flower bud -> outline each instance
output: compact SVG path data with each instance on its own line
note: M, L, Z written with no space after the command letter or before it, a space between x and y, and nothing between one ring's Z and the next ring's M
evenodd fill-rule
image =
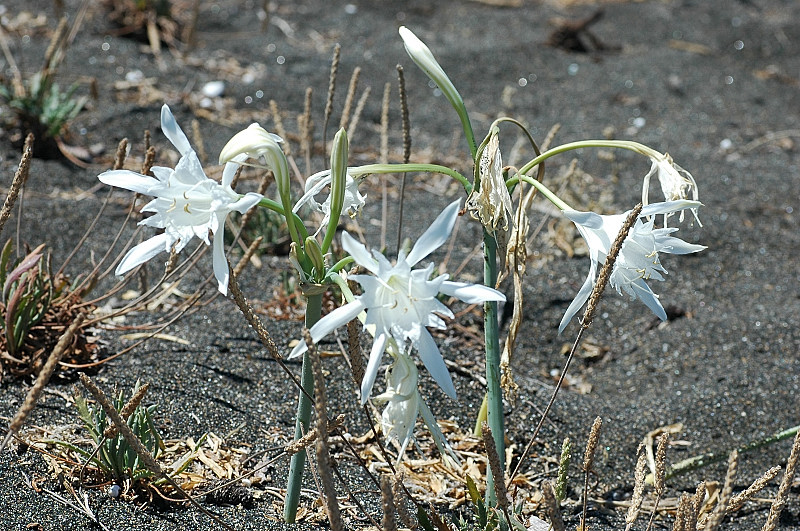
M304 248L305 253L309 258L317 276L323 275L325 270L324 256L318 242L313 236L308 236L305 241Z
M349 144L346 131L341 127L334 137L331 154L331 182L330 205L330 217L323 242L322 247L323 252L328 250L333 239L343 207L346 189L347 171L347 166L349 151Z

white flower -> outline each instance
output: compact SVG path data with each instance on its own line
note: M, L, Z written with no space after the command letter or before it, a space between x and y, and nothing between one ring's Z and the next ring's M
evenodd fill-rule
M511 198L503 176L502 156L499 147L499 137L496 129L492 132L488 142L481 154L479 168L479 190L471 192L466 204L474 219L479 219L484 226L490 231L495 231L502 223L502 230L508 230L509 220L513 220L513 212Z
M156 235L131 249L124 257L116 269L116 274L121 275L154 257L161 252L180 252L194 236L209 244L209 231L214 235L213 250L213 268L219 291L226 295L229 275L227 262L225 256L223 235L225 219L233 210L243 213L258 203L262 198L261 194L249 193L243 196L232 190L231 184L237 165L233 162L225 166L221 184L207 177L187 138L176 122L168 106L164 105L161 112L162 131L182 155L175 169L155 166L151 169L156 178L125 170L115 170L102 173L98 178L102 183L156 197L140 210L155 213L139 224L164 229L163 233Z
M331 170L324 170L309 177L305 184L305 194L297 201L292 212L297 213L302 206L306 204L313 210L324 214L323 219L315 235L319 233L329 222L331 214L331 199L330 194L321 205L314 197L331 183ZM343 206L341 214L345 213L353 219L365 204L366 197L361 194L358 189L359 182L348 173L346 176Z
M658 253L685 254L701 251L705 246L688 243L678 238L669 235L679 228L667 228L655 229L652 216L659 214L667 215L687 209L696 209L702 204L695 201L682 200L646 205L625 240L613 268L609 282L620 294L624 291L634 299L639 298L659 319L666 320L667 316L660 302L645 281L651 279L663 281L666 271L660 263ZM564 215L574 222L587 244L591 260L589 275L563 317L559 329L560 333L591 295L597 273L630 212L617 215L602 216L595 213L564 210Z
M418 390L418 372L416 366L411 358L404 354L393 354L394 360L386 371L386 379L387 387L385 392L375 397L376 402L385 402L386 406L381 415L381 424L386 438L390 440L397 440L401 446L399 454L401 458L411 439L422 399Z
M648 206L650 178L655 175L659 181L665 201L674 201L690 199L697 202L699 196L696 182L691 173L674 163L672 157L666 153L662 155L657 153L648 155L652 161L651 169L645 176L643 181L642 204ZM692 213L700 226L702 226L697 213L697 208L691 208ZM667 225L667 221L672 212L664 214L664 224ZM680 223L684 218L684 211L681 210L679 218Z
M506 300L503 294L489 287L449 281L447 273L431 279L434 265L430 264L425 269L411 270L414 266L443 244L451 234L459 212L459 201L455 201L446 208L420 237L407 256L402 251L394 266L380 253L374 250L371 255L364 246L345 232L342 236L342 246L356 262L374 275L356 275L351 278L361 284L364 293L353 301L335 310L318 321L309 331L314 343L366 310L365 325L375 337L361 389L362 404L368 398L375 380L383 352L389 339L394 339L401 350L408 340L417 350L424 365L447 395L454 398L455 390L451 378L437 346L426 327L445 329L445 322L440 316L453 317L452 312L436 298L441 293L452 296L469 303ZM289 357L298 356L306 350L305 342L299 342Z

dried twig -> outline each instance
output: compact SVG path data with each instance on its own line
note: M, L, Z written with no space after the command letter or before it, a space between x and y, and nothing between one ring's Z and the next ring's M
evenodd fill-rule
M787 502L787 495L792 484L800 455L800 431L794 439L790 455L787 461L785 472L777 493L770 508L770 512L766 522L761 531L773 531L777 525L781 514Z

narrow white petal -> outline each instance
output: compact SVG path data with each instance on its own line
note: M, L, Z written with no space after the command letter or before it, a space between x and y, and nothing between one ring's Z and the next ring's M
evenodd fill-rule
M227 292L229 277L229 269L225 254L224 243L224 231L220 230L214 234L212 251L214 275L218 282L218 290L226 297Z
M595 270L593 266L588 276L578 293L566 311L562 319L558 330L559 334L563 331L569 322L580 309L588 299L593 288L595 275Z
M193 151L187 137L178 125L168 106L164 104L161 111L161 127L165 135L180 153L181 155L185 155L188 153Z
M168 251L174 240L168 233L163 233L152 237L129 250L117 267L115 274L120 276L164 251Z
M359 299L340 307L323 317L309 329L313 343L316 343L337 328L344 325L351 320L358 316L364 308L363 303ZM304 341L300 341L294 348L288 357L291 359L296 357L307 351L307 347Z
M406 258L406 262L411 266L413 266L439 248L449 237L457 219L460 206L460 200L456 200L444 209L425 232L419 238Z
M571 210L563 210L563 215L575 223L591 229L598 229L602 227L603 223L603 217L593 212L586 212Z
M97 178L105 184L148 195L153 195L151 191L164 185L159 180L152 177L146 176L127 170L112 170L101 173Z
M665 214L677 212L686 209L696 209L703 205L701 202L689 200L678 200L674 201L670 201L655 203L643 207L640 217L647 217L659 214Z
M361 404L363 405L367 402L376 378L388 337L385 333L379 333L375 338L371 350L367 367L361 385Z
M341 238L342 248L360 265L372 273L376 275L378 274L378 268L376 262L369 253L365 246L350 236L348 232L343 232Z
M452 399L456 399L456 393L452 379L437 345L427 330L422 329L415 343L418 352L423 363L433 378L447 395Z
M441 293L455 297L470 304L474 304L489 301L497 301L504 302L506 298L504 294L492 288L483 285L449 281L443 281L439 289Z
M256 205L260 202L263 196L257 193L253 192L249 192L235 202L229 205L230 210L235 210L241 214L243 214Z
M667 321L667 315L657 296L652 291L642 278L628 285L636 294L636 295L657 317L663 321Z
M244 162L248 158L247 154L239 154L230 161L225 164L223 171L221 182L222 186L227 188L231 186L234 177L236 173L241 165L238 163Z

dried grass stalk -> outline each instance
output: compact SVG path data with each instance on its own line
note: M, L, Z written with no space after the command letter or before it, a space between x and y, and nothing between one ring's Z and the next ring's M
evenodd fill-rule
M655 460L654 489L656 497L646 530L649 531L651 528L661 499L664 491L666 467L666 450L669 440L669 432L665 432L658 438Z
M17 170L12 181L9 192L0 211L0 233L10 216L17 199L29 176L33 153L34 135L29 133L26 138L23 149L23 153Z
M688 493L683 493L680 498L679 501L675 519L672 529L672 531L696 531L694 530L690 530L686 528L687 514L693 510L691 502L691 497Z
M14 435L18 433L24 422L35 407L44 388L48 383L59 362L71 344L74 336L82 325L85 317L83 314L78 314L72 323L62 335L55 346L45 364L42 368L33 386L29 391L22 405L13 418L9 425L7 434L0 446L0 452L4 449Z
M717 504L708 519L705 526L705 531L715 531L726 515L728 505L731 498L734 484L738 467L738 450L733 450L730 455L728 461L728 465L724 485L719 497Z
M339 126L340 129L347 129L357 88L358 82L360 76L361 68L357 66L354 70L351 76L340 121Z
M150 170L154 164L156 156L156 149L152 146L146 147L145 155L141 169L141 174L146 175L150 174ZM147 137L149 140L149 131Z
M357 103L353 116L351 123L347 131L348 138L353 138L357 129L361 116L367 100L371 92L371 87L367 86L363 92Z
M395 518L395 506L393 492L392 482L389 476L383 475L380 481L381 498L383 513L381 524L383 531L397 531L397 524Z
M236 276L240 276L246 266L260 245L263 240L263 236L259 236L250 244L244 254L235 267L233 271Z
M279 136L287 141L283 143L283 148L287 157L291 157L292 155L291 145L288 141L288 137L282 121L282 118L276 101L271 99L269 103L275 129L278 135Z
M729 502L726 511L729 514L739 510L748 500L750 500L766 486L781 470L781 466L775 466L768 470L759 478L754 481L747 489L732 497Z
M554 488L556 500L563 501L566 497L568 474L569 467L571 460L571 440L566 436L563 442L559 461L559 465L556 484Z
M412 530L417 528L418 524L408 511L405 500L404 494L403 479L402 472L400 472L394 476L392 483L392 491L396 509L401 521L405 527Z
M494 482L494 489L498 504L506 515L509 513L509 502L508 493L506 488L503 469L501 465L494 437L488 424L485 420L482 424L481 429L484 446Z
M411 146L410 125L408 106L407 93L405 83L403 66L397 64L398 86L400 101L401 118L402 126L403 150L403 162L408 163L410 159Z
M119 170L123 169L124 161L127 155L128 149L128 138L123 138L119 143L116 152L113 166L113 170Z
M307 175L311 173L311 158L313 142L313 134L312 105L312 97L313 91L311 87L307 87L305 94L304 111L302 115L298 116L298 123L300 135L300 141L301 149L304 155Z
M792 484L800 454L800 432L798 432L794 439L793 445L786 466L785 472L777 493L770 508L770 512L766 522L761 531L773 531L777 525L781 514L787 502L787 494Z
M328 421L325 382L320 357L309 331L305 329L304 336L308 350L314 376L314 381L317 439L315 447L319 475L323 490L326 512L332 530L339 531L344 529L334 483L331 465L331 458L328 445Z
M341 50L341 46L337 43L334 48L331 64L325 110L324 111L323 136L323 145L325 145L327 137L327 130L333 107L333 103L335 92L337 74L340 60Z
M589 475L593 466L596 449L599 442L600 430L602 426L602 419L598 415L595 419L591 427L586 449L584 455L583 465L584 477L584 484L582 506L581 529L587 530L586 522L588 499L588 491Z
M554 489L552 483L548 481L544 481L542 485L542 491L546 509L553 531L565 531L565 525L562 518L560 504L556 498L556 494Z
M150 386L150 383L145 383L138 388L131 398L127 401L119 412L122 419L127 421L137 408L139 406ZM108 439L116 437L118 433L116 426L112 424L105 429L103 436Z
M641 444L638 450L638 457L634 477L634 487L625 521L626 525L625 531L629 531L637 518L640 512L643 499L643 495L645 483L647 462L647 457Z
M193 142L195 149L197 155L202 164L206 164L208 160L208 157L204 147L204 143L199 121L195 118L191 123Z

